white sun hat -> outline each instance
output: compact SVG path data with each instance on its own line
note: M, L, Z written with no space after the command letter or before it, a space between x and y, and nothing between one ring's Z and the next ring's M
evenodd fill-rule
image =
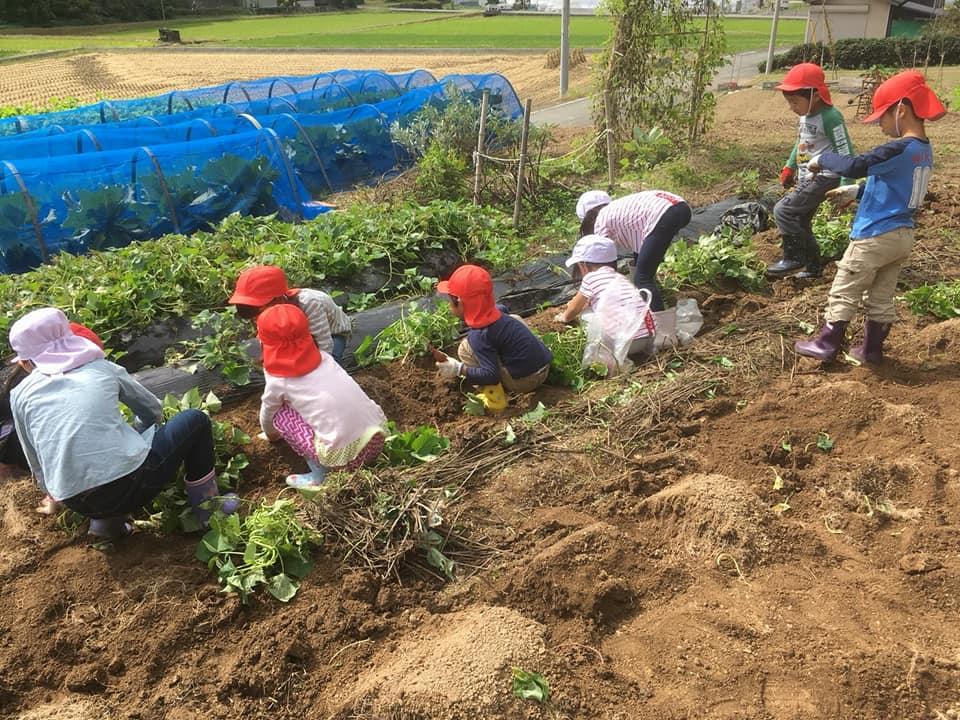
M9 335L10 345L17 354L15 361L32 361L39 372L48 375L61 374L92 361L104 358L104 351L91 341L74 334L64 313L56 308L47 307L33 310L16 321L11 328Z
M571 256L565 263L568 268L579 262L584 262L600 264L615 261L618 257L618 251L613 240L597 234L589 234L580 238L575 245Z
M581 195L577 202L576 211L578 218L582 221L587 213L592 209L600 205L606 205L611 202L611 198L607 192L600 190L593 190L585 192Z

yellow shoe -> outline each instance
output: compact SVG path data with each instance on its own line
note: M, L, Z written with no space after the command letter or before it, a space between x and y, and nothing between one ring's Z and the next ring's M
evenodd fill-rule
M502 384L498 383L499 384L480 387L477 395L487 410L494 413L503 411L507 406L507 399Z

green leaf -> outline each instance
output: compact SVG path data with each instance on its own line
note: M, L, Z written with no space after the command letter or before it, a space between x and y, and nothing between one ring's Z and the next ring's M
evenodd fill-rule
M504 436L503 443L506 445L513 445L516 441L516 435L511 425L507 423L504 429Z
M267 587L269 592L273 597L282 602L287 602L295 596L299 588L298 584L285 574L282 573L271 578L267 581Z
M550 690L549 685L543 675L537 672L529 672L514 666L511 670L512 680L512 691L515 696L524 700L532 700L542 704L550 699Z
M219 412L222 408L222 403L216 394L212 391L209 391L203 401L203 405L208 412L213 413Z
M483 402L476 394L470 393L466 393L466 400L463 409L466 414L476 416L482 416L486 414L486 408Z
M520 416L519 420L524 423L530 425L537 423L542 422L548 414L548 411L541 401L531 410Z
M818 433L816 444L819 449L824 452L829 452L834 448L835 444L830 435L825 432Z

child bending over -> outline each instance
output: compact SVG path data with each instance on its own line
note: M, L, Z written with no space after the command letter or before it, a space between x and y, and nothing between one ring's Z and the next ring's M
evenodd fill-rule
M386 419L381 409L328 353L318 349L310 332L308 317L297 306L285 303L268 307L257 318L258 336L262 345L265 382L260 411L260 422L265 438L272 441L283 439L307 462L309 472L286 477L287 485L297 488L316 487L322 484L328 469L354 469L375 460L384 447Z

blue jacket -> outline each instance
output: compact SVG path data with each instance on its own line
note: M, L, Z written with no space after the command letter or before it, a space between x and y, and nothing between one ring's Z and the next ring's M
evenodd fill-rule
M493 385L500 382L500 366L502 365L513 378L517 379L529 376L551 363L553 354L543 343L524 323L508 314L506 307L497 304L502 313L501 317L490 325L479 329L472 329L468 332L467 339L479 364L478 368L464 367L467 382L477 385Z
M832 152L824 152L820 158L820 167L850 178L867 177L867 182L860 192L858 208L850 237L855 240L869 238L900 228L914 228L914 212L923 203L933 164L932 148L929 142L915 138L899 138L858 156L842 156Z

